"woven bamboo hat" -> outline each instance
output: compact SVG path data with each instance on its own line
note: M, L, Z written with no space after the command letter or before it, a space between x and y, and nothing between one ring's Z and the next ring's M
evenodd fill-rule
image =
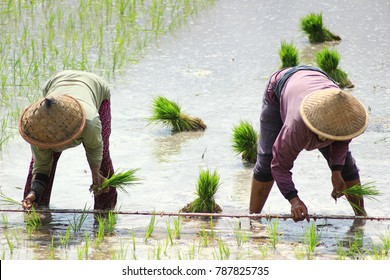
M339 141L349 140L363 133L368 125L368 112L364 105L357 99L349 93L336 88L314 91L304 98L301 104L300 113L303 120L309 129L321 137L332 140Z
M75 98L65 95L62 95L54 97L47 97L36 102L27 107L23 112L19 120L19 131L22 137L29 143L42 149L57 148L62 147L70 143L80 135L84 129L85 125L85 113L83 108Z

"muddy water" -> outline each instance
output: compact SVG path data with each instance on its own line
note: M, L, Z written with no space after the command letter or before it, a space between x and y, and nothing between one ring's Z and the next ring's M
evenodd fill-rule
M195 184L201 168L217 169L222 182L216 198L224 213L246 214L248 209L252 165L243 163L240 158L232 152L230 140L233 126L241 119L250 120L257 129L262 95L268 76L280 66L278 50L282 40L292 41L300 51L302 63L313 64L314 53L324 45L312 46L299 30L299 18L311 12L322 12L325 25L344 39L334 46L341 54L341 66L355 85L353 93L370 108L370 124L366 132L352 142L351 148L361 170L362 183L373 182L382 193L378 201L366 200L366 208L369 216L390 216L390 190L388 186L390 179L390 80L386 78L389 65L390 5L388 1L328 1L321 3L310 1L283 1L231 0L218 2L213 9L198 17L174 36L163 37L157 46L152 46L138 64L129 66L112 83L112 119L111 154L115 168L140 168L137 174L143 181L130 190L131 196L120 195L118 207L125 211L153 211L177 212L187 203L194 199ZM351 215L352 211L343 198L336 205L331 196L330 172L317 151L301 153L293 169L295 183L311 214L330 215ZM88 191L90 176L83 149L80 147L64 152L59 163L50 207L56 209L81 209L92 206L93 199ZM93 251L89 257L93 259L112 258L112 248L119 249L121 242L131 247L131 232L135 234L138 258L153 258L160 243L165 244L167 218L158 218L153 240L145 243L143 237L150 217L119 216L115 234L107 237L101 248ZM5 239L1 237L1 246L6 258L22 259L49 258L51 237L63 235L74 215L54 214L47 218L42 230L30 237L24 233L23 214L8 214L9 227L0 231L19 230L26 240L19 242L15 253L10 254ZM366 246L378 241L378 234L389 231L389 222L367 221L364 226L356 227L352 220L317 220L316 224L322 236L316 259L336 258L338 241L353 237L359 227L363 232ZM208 126L206 132L172 134L169 130L158 125L149 125L147 120L151 113L151 99L158 94L181 103L183 111L201 118ZM18 137L1 153L0 168L1 190L14 199L21 199L30 156L29 147ZM266 239L266 221L260 221L251 226L247 219L242 219L242 226L251 238L242 249L237 249L234 230L238 219L222 219L215 222L217 237L225 241L233 251L230 258L264 258L260 248ZM268 258L294 258L295 243L302 240L307 224L279 220L280 244L277 252L269 252ZM199 244L198 232L204 227L210 231L209 222L185 218L182 222L183 236L164 258L189 258L192 244ZM275 186L265 206L265 212L275 214L289 214L289 206ZM56 247L56 258L77 259L77 246L84 243L83 236L74 238L67 252ZM195 258L218 258L215 240L213 245L197 251ZM94 219L89 215L82 229L94 235ZM130 248L126 258L133 258ZM186 252L183 257L178 251Z

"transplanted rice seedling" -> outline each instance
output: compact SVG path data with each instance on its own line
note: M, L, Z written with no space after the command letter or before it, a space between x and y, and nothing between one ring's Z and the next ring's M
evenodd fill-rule
M298 49L292 44L294 43L287 43L286 41L282 41L281 43L281 47L279 51L279 56L282 63L281 68L292 67L297 66L299 63L299 54Z
M249 121L240 121L239 124L233 127L232 144L233 149L237 154L241 154L243 160L250 162L255 163L257 158L257 145L259 137L258 133L257 133Z
M349 79L347 74L343 70L339 68L339 62L341 57L337 50L331 50L328 48L324 48L324 49L316 53L315 60L318 66L323 70L334 80L338 83L340 87L345 88L353 88L354 86Z
M197 182L196 191L197 198L192 202L186 205L182 210L183 212L192 213L190 212L199 213L218 213L223 212L221 208L215 201L215 195L220 185L220 178L215 169L212 173L209 169L205 170L201 170L199 177Z
M91 185L90 190L92 192L95 194L100 192L106 188L110 187L114 187L126 194L130 195L129 194L127 187L136 183L140 179L135 176L135 172L139 169L129 169L131 170L123 171L124 172L117 171L113 174L107 179L103 182L101 188L99 188L95 185Z
M152 110L152 115L149 119L150 123L155 122L171 128L173 132L192 131L205 130L207 127L203 121L199 118L190 116L186 114L182 113L180 105L175 102L171 101L161 95L153 99Z
M2 213L1 219L2 217L2 223L5 228L9 227L8 226L8 216L6 214Z
M39 229L42 225L42 221L40 216L39 216L34 208L32 208L32 210L28 212L25 216L26 228L29 233L31 233L31 232Z
M76 215L73 215L73 221L68 221L70 222L69 226L70 225L74 232L75 233L76 233L80 232L81 228L85 221L88 215L85 211L87 206L85 205L83 210L80 216L76 217Z
M312 255L315 249L315 248L319 243L316 227L315 223L312 223L308 229L305 229L304 241L306 246L306 250L307 258L310 259L312 258Z
M71 235L71 227L70 224L67 228L67 229L64 236L60 236L59 238L60 242L60 245L66 247L69 243L69 242Z
M278 224L278 219L277 219L270 221L267 225L267 232L272 245L273 249L276 249L276 245L277 245L279 239Z
M337 41L341 40L340 36L336 35L331 32L324 26L323 22L322 13L317 14L315 13L310 13L310 14L300 19L300 27L303 32L308 36L310 42L313 43L319 43L327 41Z
M230 250L226 243L221 239L223 238L219 238L218 241L218 253L214 253L214 258L218 259L219 260L225 260L229 259L230 254Z
M173 221L174 225L174 235L176 239L180 239L181 235L181 229L182 227L181 218L179 214L178 217Z
M145 243L148 241L152 234L154 230L156 223L156 217L155 213L153 213L147 229L145 233L145 237L144 239Z

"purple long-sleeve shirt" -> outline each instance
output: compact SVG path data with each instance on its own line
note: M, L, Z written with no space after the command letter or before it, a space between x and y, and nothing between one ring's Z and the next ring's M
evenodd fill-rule
M321 141L304 123L300 115L300 106L304 97L315 91L330 88L338 88L335 84L320 72L313 71L301 70L292 75L287 81L281 93L280 100L280 113L283 125L273 145L272 150L271 172L281 192L285 198L290 199L296 195L297 191L293 182L291 170L297 157L302 150L312 150L328 146L330 147L330 155L329 163L334 170L340 170L344 164L350 141L335 141L329 140ZM286 71L281 71L271 78L271 84L282 75ZM265 91L268 96L275 95L272 91L272 85Z

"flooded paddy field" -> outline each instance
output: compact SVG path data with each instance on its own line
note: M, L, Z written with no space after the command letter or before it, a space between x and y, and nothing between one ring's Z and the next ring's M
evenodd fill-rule
M377 200L366 200L366 210L371 217L390 217L390 171L390 82L387 76L390 55L389 46L390 3L384 0L378 1L295 1L219 0L190 19L173 33L160 36L152 43L146 45L141 57L120 67L114 76L106 74L111 86L112 120L111 155L115 169L139 168L137 174L142 181L129 189L130 196L120 193L118 200L118 210L126 212L144 211L156 214L152 234L146 238L153 215L117 215L114 229L99 237L99 223L93 214L55 213L40 214L43 224L31 232L26 225L26 215L19 212L2 212L3 221L0 230L0 253L2 259L371 259L388 259L388 251L381 253L390 239L389 220L321 219L297 223L289 219L258 219L221 217L212 219L162 216L158 213L177 213L194 198L195 185L201 168L217 169L221 179L221 184L216 196L216 202L221 206L223 214L247 215L253 165L244 162L231 150L232 127L241 120L248 120L258 129L262 95L269 75L280 67L278 52L281 40L292 41L299 49L302 63L314 65L314 53L325 46L331 46L341 53L341 66L355 86L351 91L370 109L369 126L365 133L352 141L351 149L360 169L362 183L372 182L381 193ZM336 205L330 194L332 189L329 171L324 160L317 151L301 153L294 166L293 176L301 197L308 207L310 214L323 216L352 215L352 211L345 199L340 199ZM89 191L90 173L82 146L64 152L58 164L50 205L50 209L92 209L93 198ZM29 146L16 134L0 152L0 185L2 193L21 201L31 155ZM181 103L183 111L200 118L206 123L207 129L202 132L171 133L170 129L148 123L151 112L151 101L158 94ZM299 30L299 19L311 12L322 12L325 25L343 38L340 43L312 45ZM264 208L264 214L289 215L290 207L275 185ZM317 239L315 248L310 251L310 230L313 225ZM1 209L18 210L18 206L1 205ZM17 102L24 104L24 99L19 97Z

